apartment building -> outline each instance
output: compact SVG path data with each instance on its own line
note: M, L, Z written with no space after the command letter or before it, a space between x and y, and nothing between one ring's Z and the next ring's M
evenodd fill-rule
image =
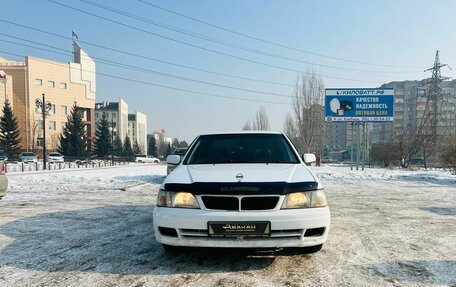
M0 57L0 69L6 73L7 96L13 104L15 114L17 118L22 140L20 146L22 150L35 150L39 152L43 144L43 128L46 128L46 146L49 151L57 149L59 136L66 124L68 115L75 104L83 113L87 138L86 138L89 149L91 148L91 142L95 135L94 108L96 93L96 70L95 63L89 55L75 42L73 46L74 59L68 63L57 62L51 60L27 56L23 62L11 61ZM42 98L43 93L51 105L51 110L46 119L46 126L43 127L41 114L36 108L35 101Z
M123 142L128 132L128 104L123 98L119 98L117 102L112 102L106 101L100 102L95 104L95 119L96 125L101 120L103 112L105 114L110 124L110 126L114 128L114 136L119 136Z
M143 153L147 154L147 150L148 146L147 141L147 116L139 111L136 111L135 114L128 114L128 134L131 140L132 144L136 141L138 144L142 152Z

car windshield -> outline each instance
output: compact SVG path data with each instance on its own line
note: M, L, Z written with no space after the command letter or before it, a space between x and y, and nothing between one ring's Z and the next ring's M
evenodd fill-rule
M26 152L22 153L22 156L35 156L34 153L30 152Z
M137 157L144 158L147 156L144 154L136 154L135 156Z
M61 156L61 154L59 153L51 153L48 155L53 156Z
M184 164L205 164L228 163L299 163L299 160L293 151L290 145L283 135L279 134L224 134L222 135L209 135L200 137L192 148Z
M5 152L0 152L0 156L5 156L6 155Z

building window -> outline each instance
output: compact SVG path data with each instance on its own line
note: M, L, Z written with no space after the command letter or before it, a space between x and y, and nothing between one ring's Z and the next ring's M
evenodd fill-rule
M49 129L52 130L56 130L56 122L54 121L49 121Z
M112 118L116 118L116 113L112 113Z
M61 105L61 114L63 115L67 115L67 106L63 105Z
M62 131L64 131L66 127L66 122L61 122L61 127Z
M36 143L37 147L43 147L43 142L44 144L43 138L39 138L41 137L37 138L37 142Z
M50 87L54 88L55 86L55 82L53 81L48 81L48 87Z
M35 127L38 129L42 129L43 123L41 120L36 120L35 123Z
M116 127L116 122L113 122L112 124L115 129Z
M65 83L60 83L60 88L63 89L67 89L67 84Z
M95 118L98 118L99 116L98 112L95 113Z
M40 79L35 79L35 85L38 86L42 86L42 80Z
M55 114L55 105L53 104L51 104L51 108L49 112L52 114Z

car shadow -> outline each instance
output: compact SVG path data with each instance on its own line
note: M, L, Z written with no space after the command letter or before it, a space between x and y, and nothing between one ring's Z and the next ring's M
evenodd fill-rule
M263 269L271 265L277 256L289 256L300 254L299 249L281 250L201 249L202 248L183 249L178 253L171 253L164 251L161 245L154 240L154 234L152 225L153 205L112 205L82 210L46 213L9 222L0 226L0 233L6 242L0 242L0 246L5 246L0 251L0 266L12 266L23 269L52 272L90 272L127 275L158 274L176 274L192 272L203 273L212 273L236 271L241 270L245 271Z
M456 268L456 260L404 260L402 261L389 261L376 264L371 266L380 276L385 277L387 281L394 283L399 283L408 282L414 284L426 284L451 286L455 286L456 282L456 278L454 275Z

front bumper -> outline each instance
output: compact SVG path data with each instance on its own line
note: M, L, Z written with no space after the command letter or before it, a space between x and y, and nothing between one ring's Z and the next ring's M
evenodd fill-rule
M161 243L175 246L208 247L247 248L268 248L291 247L306 247L318 245L325 243L328 237L330 221L330 212L329 207L300 209L255 211L221 211L177 208L155 207L153 218L155 235L156 240ZM208 237L207 225L209 221L232 222L246 221L244 222L267 221L271 221L271 236L266 238L250 237L236 238ZM324 232L315 236L305 236L307 229L324 228ZM176 230L176 235L172 236L163 234L158 227L171 228Z

